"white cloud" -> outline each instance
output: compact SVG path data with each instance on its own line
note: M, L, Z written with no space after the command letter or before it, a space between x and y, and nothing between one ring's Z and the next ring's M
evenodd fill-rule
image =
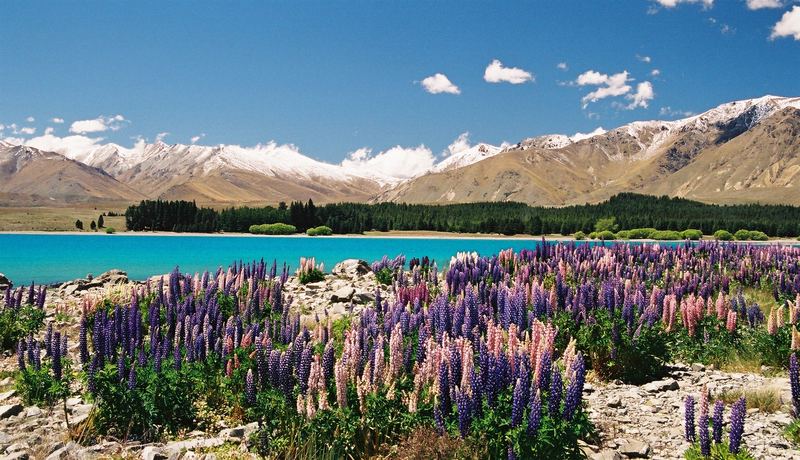
M21 134L26 135L31 135L35 133L36 132L36 128L34 127L21 127L18 132Z
M783 0L747 0L747 5L748 9L753 10L768 8L779 8L783 6Z
M629 93L632 88L626 83L630 80L628 71L625 71L611 75L601 73L593 70L589 70L579 75L575 82L578 86L598 86L597 89L589 93L582 98L583 107L586 108L589 102L596 102L604 98L620 96Z
M95 138L79 135L73 135L62 137L55 136L46 131L45 134L40 136L18 142L41 150L59 153L72 158L89 150L99 147L103 138Z
M396 180L409 179L420 175L431 169L435 163L435 158L431 150L424 145L408 148L399 145L373 155L370 148L362 148L350 153L346 159L341 162L341 166L346 170L353 173L362 175L375 174Z
M63 118L55 117L51 119L52 122L58 124L62 124L64 123L64 119Z
M650 56L644 55L638 55L637 53L636 58L640 61L646 63L651 63L652 59Z
M636 92L632 94L628 94L626 98L632 101L626 108L630 110L638 107L647 108L650 102L655 96L652 84L648 81L645 81L638 84Z
M205 133L201 133L201 134L193 136L190 138L191 144L195 144L201 139L207 135Z
M559 62L556 67L560 70L564 71L568 70L568 64L565 62Z
M701 3L704 9L712 8L714 0L655 0L658 4L665 8L673 8L682 3L690 4L691 3Z
M459 87L452 83L447 76L441 73L437 73L428 77L427 77L420 82L427 93L436 94L444 93L453 94L460 94L460 90Z
M469 139L469 132L464 132L459 135L447 148L445 152L445 156L450 156L469 149L471 146Z
M513 84L521 84L530 81L534 81L533 75L529 72L517 67L505 67L500 60L495 59L486 67L484 75L484 81L491 83L496 83L507 82Z
M800 6L795 5L791 10L784 13L779 21L774 26L770 38L775 39L781 37L786 37L791 36L796 40L800 41Z
M155 139L157 143L158 142L163 142L164 138L171 133L168 132L161 132L157 134Z
M26 119L26 120L28 123L32 123L35 122L35 118L32 116L28 116Z
M674 109L670 106L665 106L660 108L659 113L660 116L677 117L689 117L695 114L694 112L677 109Z
M654 69L649 73L654 77L659 76L661 73L662 72L658 69Z
M76 121L72 123L69 130L71 133L82 134L96 132L101 132L109 130L116 131L122 128L123 122L128 121L121 115L117 115L110 117L100 116L94 119Z

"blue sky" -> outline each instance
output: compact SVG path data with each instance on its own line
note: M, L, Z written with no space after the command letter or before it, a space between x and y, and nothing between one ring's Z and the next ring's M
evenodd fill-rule
M437 155L462 133L469 132L471 140L498 144L540 134L588 132L600 126L609 129L633 120L682 117L728 101L770 94L800 96L800 3L789 0L658 0L582 1L556 0L520 2L458 1L346 2L12 2L0 2L0 122L5 128L0 137L30 138L44 134L67 137L71 126L85 135L130 146L138 136L153 141L160 132L167 143L234 144L291 143L310 156L333 163L363 146L379 151L398 145L412 147L424 144ZM421 81L440 72L458 89L459 94L427 92ZM487 82L483 75L492 60L500 60L503 70L486 77L517 82ZM621 95L587 100L590 93L600 96L610 93Z

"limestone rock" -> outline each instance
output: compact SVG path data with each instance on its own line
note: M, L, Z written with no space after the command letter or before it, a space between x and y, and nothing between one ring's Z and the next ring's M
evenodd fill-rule
M362 276L372 271L369 265L366 261L358 259L346 259L336 264L332 270L331 273L336 276L349 278Z
M337 289L331 296L331 302L345 302L350 301L355 293L355 289L351 286L347 286Z
M629 458L648 458L651 451L651 448L649 444L638 439L626 439L621 444L618 451Z
M4 405L0 406L0 419L5 419L17 415L22 412L23 406L19 404L12 404L10 405Z
M657 393L679 389L679 383L673 378L668 379L650 382L642 387L643 390L650 393Z

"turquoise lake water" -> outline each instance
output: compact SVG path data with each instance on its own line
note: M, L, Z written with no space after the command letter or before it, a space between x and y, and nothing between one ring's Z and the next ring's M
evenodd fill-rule
M403 253L407 258L427 256L437 261L440 268L446 265L452 255L460 251L475 251L482 255L492 254L507 248L517 250L536 247L542 239L391 238L351 237L317 237L181 236L147 235L65 234L0 234L0 270L17 285L33 282L47 284L84 277L90 273L96 276L109 269L116 268L126 271L131 279L144 279L149 276L168 272L178 265L182 272L199 272L229 265L232 261L277 260L280 266L284 261L295 269L301 256L308 257L313 256L329 270L339 261L348 258L359 258L371 262L385 255L392 257Z

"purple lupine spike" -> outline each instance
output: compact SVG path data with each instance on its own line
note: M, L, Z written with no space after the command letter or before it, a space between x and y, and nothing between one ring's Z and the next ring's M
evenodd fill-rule
M136 386L137 381L136 368L136 364L137 363L133 362L130 369L128 376L128 388L129 390L133 390Z
M718 444L721 443L722 437L723 415L724 408L724 404L722 400L717 400L714 405L714 410L712 418L712 436L714 443Z
M24 350L25 346L25 342L23 339L19 339L17 347L17 358L19 370L23 373L26 369L25 360L24 356L25 352Z
M540 390L548 391L550 384L550 379L552 364L551 356L549 351L545 351L542 355L540 367L539 377L537 385Z
M322 362L322 368L324 377L326 382L330 382L334 375L335 355L335 351L333 345L333 341L329 340L326 345L325 349L323 353Z
M685 398L684 411L684 427L685 429L684 434L685 440L691 443L695 442L695 427L694 404L695 406L694 398L690 395Z
M526 431L528 436L533 437L537 435L541 420L541 401L540 392L533 387L531 387L532 391L535 391L535 395L530 398L530 405L528 417L528 422Z
M792 353L790 357L789 368L789 375L791 392L793 412L794 417L800 419L800 368L796 354Z
M59 346L52 346L53 353L51 356L51 361L52 369L55 380L60 381L62 377L62 372L61 349ZM59 334L60 333L56 332L55 337L56 341L60 341Z
M711 441L709 436L708 423L708 413L701 411L698 421L699 425L698 429L699 433L698 437L700 446L701 454L706 457L709 457L711 453Z
M60 356L63 357L67 357L68 355L68 342L67 333L63 334L61 338L60 349Z
M523 387L523 382L518 378L514 387L512 404L511 423L513 429L521 424L525 408L524 403L524 392L526 391Z
M451 410L449 375L449 370L446 360L441 360L439 368L439 398L441 414L446 417Z
M85 366L89 360L88 344L87 337L87 319L84 313L81 317L79 333L79 352L81 364Z
M730 418L729 448L729 452L733 454L738 454L740 450L744 426L746 411L746 402L745 397L741 397L736 402L732 404Z
M565 420L571 420L581 403L586 371L585 362L581 353L577 353L572 365L572 378L567 389L567 393L565 398L564 417Z
M444 420L439 404L434 404L434 418L436 430L439 435L443 435L445 431Z
M127 376L126 367L125 356L124 351L119 357L117 361L118 371L118 378L120 382L125 381Z
M563 389L563 384L560 369L554 365L552 369L551 385L548 397L548 410L551 417L557 419L560 414L561 397Z
M256 401L256 388L254 376L252 369L248 369L246 376L245 387L245 391L246 401L248 405L253 406Z
M458 390L456 393L456 403L458 412L459 432L462 438L466 438L469 432L469 428L471 423L472 411L472 404L471 399L465 392Z
M306 346L303 350L301 354L298 370L298 378L300 386L300 390L301 394L305 396L308 389L308 379L310 374L310 370L312 357L312 352L310 346Z
M509 445L507 449L507 459L510 460L516 460L517 458L515 451L514 452L513 446Z

